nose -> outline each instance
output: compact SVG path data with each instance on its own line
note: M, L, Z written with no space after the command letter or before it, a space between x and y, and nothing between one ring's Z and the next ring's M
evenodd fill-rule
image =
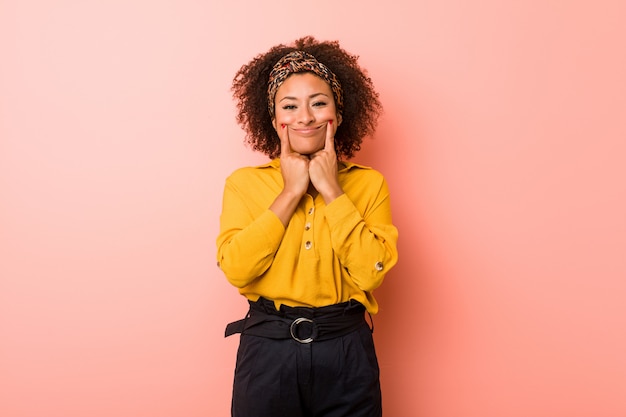
M301 124L307 125L313 123L315 119L313 114L310 108L303 106L298 113L298 123Z

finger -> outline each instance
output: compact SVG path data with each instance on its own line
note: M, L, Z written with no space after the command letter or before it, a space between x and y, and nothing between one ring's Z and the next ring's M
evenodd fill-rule
M281 124L279 127L278 134L280 141L281 145L280 154L282 155L286 155L292 153L291 147L290 146L290 142L288 128L285 124Z
M325 146L325 150L330 150L335 151L334 146L334 138L333 121L329 119L327 126L326 133Z

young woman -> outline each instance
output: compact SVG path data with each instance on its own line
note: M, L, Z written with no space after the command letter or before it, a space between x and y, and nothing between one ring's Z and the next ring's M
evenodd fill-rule
M227 325L226 336L241 333L234 380L232 411L234 417L271 417L328 416L373 417L382 415L378 365L371 332L364 313L374 314L379 310L373 292L382 282L385 275L397 262L397 230L392 223L389 192L384 178L378 171L348 161L360 147L363 137L373 134L381 106L371 80L357 62L357 57L346 52L335 42L320 42L309 36L288 45L278 45L259 55L239 70L233 82L233 94L238 103L238 121L247 133L247 141L253 149L267 155L271 161L264 165L238 169L226 180L217 246L218 264L226 277L250 303L250 310L246 318Z

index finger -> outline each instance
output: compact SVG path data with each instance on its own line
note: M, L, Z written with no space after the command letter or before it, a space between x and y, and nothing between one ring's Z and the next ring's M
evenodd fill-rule
M285 124L281 124L279 129L278 134L280 141L281 147L280 152L280 156L288 154L293 152L291 150L289 137L288 128Z
M330 150L335 151L334 144L334 142L333 121L329 120L327 124L326 132L325 145L325 150Z

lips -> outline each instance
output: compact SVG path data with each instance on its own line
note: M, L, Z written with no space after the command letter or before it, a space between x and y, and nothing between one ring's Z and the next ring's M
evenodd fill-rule
M317 127L297 128L292 128L292 130L300 135L304 135L304 136L317 133L322 126L317 126Z

